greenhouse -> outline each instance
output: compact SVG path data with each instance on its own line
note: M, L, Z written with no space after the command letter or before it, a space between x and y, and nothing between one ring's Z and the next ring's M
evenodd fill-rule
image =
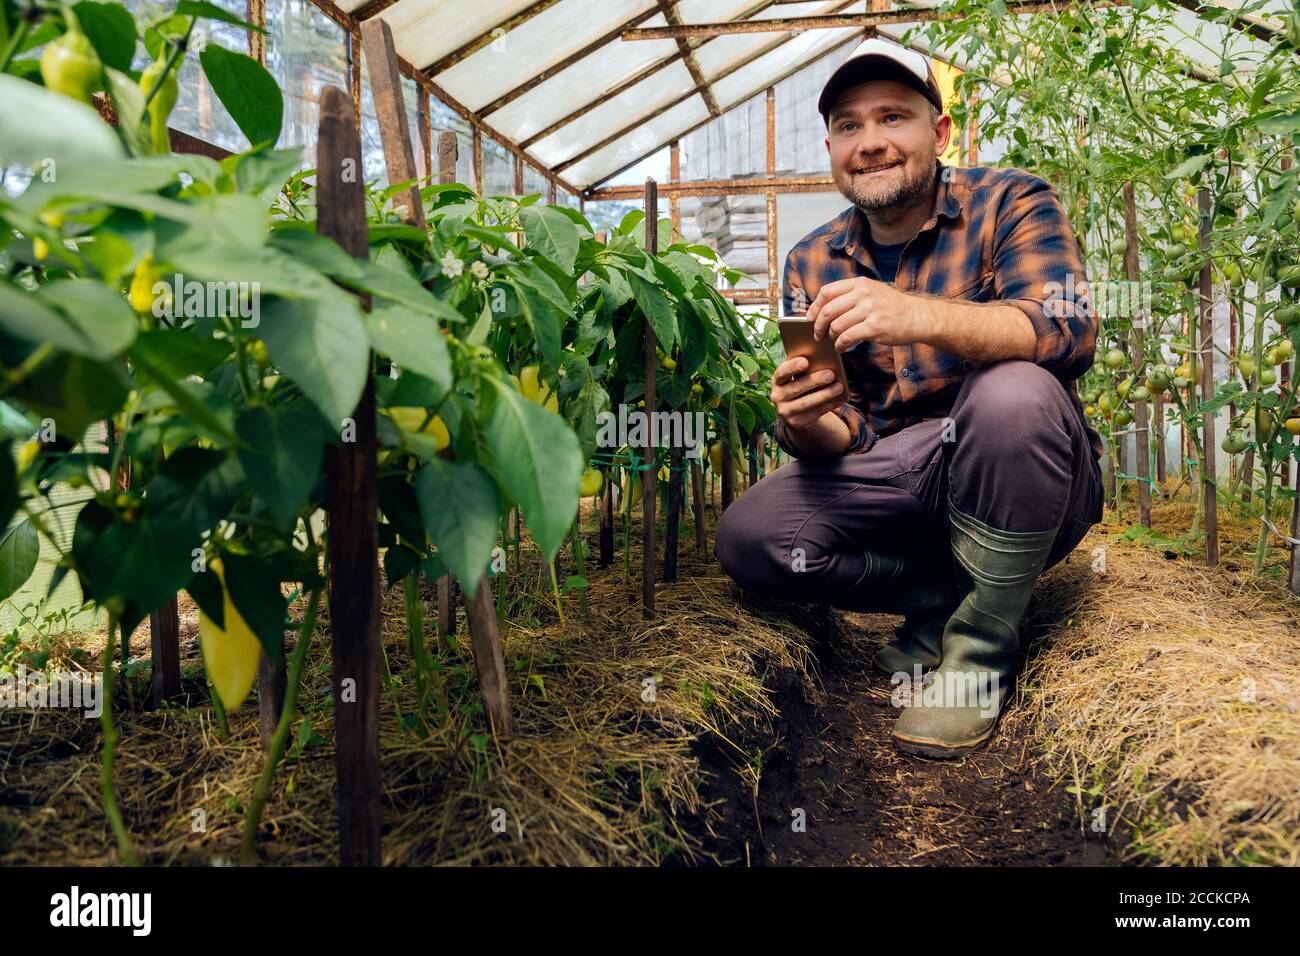
M780 866L1283 867L1300 865L1300 156L1300 8L1291 0L824 2L776 0L4 0L0 36L0 348L0 865L22 867Z

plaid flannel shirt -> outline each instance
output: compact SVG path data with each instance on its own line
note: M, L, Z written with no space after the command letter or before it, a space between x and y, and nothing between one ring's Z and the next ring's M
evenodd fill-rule
M1082 412L1075 383L1092 366L1097 332L1082 255L1053 187L1040 178L1016 168L950 167L938 162L939 175L932 215L903 250L895 281L898 290L979 302L996 302L1022 309L1038 335L1035 362L1055 374ZM926 419L947 416L972 363L928 345L886 346L865 342L842 355L850 385L849 399L835 411L848 427L852 438L846 454L867 453L877 439ZM879 279L867 244L868 226L863 212L853 206L803 239L787 255L784 277L784 314L804 314L824 283L860 276ZM776 440L790 455L801 457L788 438L785 421L777 419ZM1086 426L1094 454L1100 459L1103 444L1095 430Z

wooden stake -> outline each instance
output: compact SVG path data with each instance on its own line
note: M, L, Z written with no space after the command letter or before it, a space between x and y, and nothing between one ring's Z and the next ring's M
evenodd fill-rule
M599 505L599 567L607 567L613 562L614 539L613 479L611 470L607 467L603 469L604 475L604 483Z
M657 478L654 467L653 429L647 428L642 478L643 536L643 615L648 618L654 615L655 608L655 515L657 495ZM645 395L645 411L652 422L656 404L655 381L657 365L655 332L647 316L645 324L644 361ZM657 187L654 178L647 178L645 185L644 201L645 217L644 224L645 248L648 256L657 255L657 217L658 210Z
M278 666L264 651L260 655L257 673L258 689L259 727L263 751L269 751L282 712L287 686L287 673L283 650Z
M696 542L696 549L702 555L707 554L707 533L704 516L705 508L704 502L705 493L702 469L698 459L691 459L691 488L693 501L694 519Z
M683 486L682 464L683 458L682 448L674 446L670 451L670 470L666 524L664 570L664 581L676 581L680 516L682 508Z
M339 802L340 863L345 866L372 866L381 864L380 845L381 819L379 758L380 606L377 521L378 517L374 384L368 369L366 386L352 417L355 440L326 448L327 550L333 656L334 711ZM365 196L359 172L362 167L361 147L349 99L343 91L327 86L321 98L317 172L317 234L334 239L349 255L364 259L368 253Z
M1202 489L1206 527L1206 566L1217 566L1219 559L1217 512L1216 431L1214 414L1204 416L1203 435L1204 453L1201 465ZM1199 330L1197 350L1200 370L1201 402L1209 402L1214 396L1214 356L1212 278L1209 258L1201 268L1199 279ZM1199 231L1199 250L1207 255L1211 245L1210 237L1213 215L1213 203L1209 189L1202 187L1198 189Z
M500 740L513 735L513 720L502 649L498 633L496 614L492 597L492 582L486 574L479 581L473 597L467 599L466 608L475 661L486 712L494 735Z
M418 174L412 149L407 115L402 94L399 70L391 30L386 20L377 18L363 21L360 28L390 184L397 184L416 179ZM405 221L421 229L425 228L425 216L417 183L403 193L408 210Z
M179 697L181 693L179 641L179 620L177 603L175 597L150 615L151 653L152 660L151 673L151 700L154 707L160 707L164 702Z

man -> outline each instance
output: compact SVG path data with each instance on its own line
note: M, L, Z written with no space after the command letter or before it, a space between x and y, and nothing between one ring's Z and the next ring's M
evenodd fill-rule
M916 685L894 728L895 743L905 752L935 757L959 756L983 745L991 736L1021 656L1019 627L1038 574L1067 555L1101 516L1100 439L1085 421L1074 384L1092 364L1097 332L1080 252L1052 186L1020 169L950 168L939 162L953 130L927 57L880 39L869 39L828 79L819 101L834 181L852 207L799 242L786 259L786 315L807 311L816 337L830 336L844 361L850 392L845 396L830 371L809 374L803 358L782 362L771 381L779 444L796 459L755 485L725 512L717 529L715 552L727 574L748 590L848 609L904 614L904 624L872 662L897 680L935 669L924 693Z

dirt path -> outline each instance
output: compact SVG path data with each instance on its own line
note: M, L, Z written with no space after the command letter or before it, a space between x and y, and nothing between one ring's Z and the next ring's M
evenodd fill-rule
M955 762L927 761L898 753L889 734L894 715L889 679L872 671L868 663L873 648L890 637L897 618L874 615L845 615L840 633L818 652L821 684L811 701L803 687L782 690L775 742L763 755L757 796L738 782L735 772L715 778L713 796L729 804L721 809L728 824L722 856L753 865L1099 865L1108 862L1105 844L1082 835L1070 798L1034 765L1027 734L1014 709L1004 716L995 740L987 750ZM795 826L795 810L802 810L807 825L801 833ZM715 768L722 755L715 752L705 763Z

